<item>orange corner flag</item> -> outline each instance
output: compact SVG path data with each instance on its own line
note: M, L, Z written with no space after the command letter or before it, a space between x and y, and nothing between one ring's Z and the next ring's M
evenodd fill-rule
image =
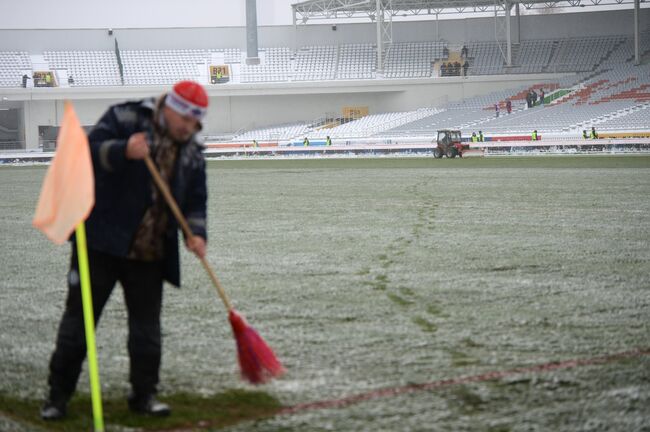
M33 226L39 229L52 241L57 244L62 244L67 240L78 224L86 219L94 205L94 180L91 156L87 137L70 102L66 101L63 120L57 139L57 150L45 177L33 221Z

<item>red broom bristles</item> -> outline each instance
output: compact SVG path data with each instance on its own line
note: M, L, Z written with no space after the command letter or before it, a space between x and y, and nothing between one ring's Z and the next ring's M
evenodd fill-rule
M275 355L273 351L253 328L249 326L245 319L235 311L232 308L229 312L229 318L237 344L238 358L242 377L250 382L254 384L259 384L264 383L275 377L282 375L285 370Z

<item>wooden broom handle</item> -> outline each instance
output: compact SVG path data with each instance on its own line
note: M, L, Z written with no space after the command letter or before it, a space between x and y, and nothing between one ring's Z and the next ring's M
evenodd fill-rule
M190 239L194 236L184 216L180 210L176 202L167 185L163 180L159 173L157 168L149 155L147 155L144 160L147 167L155 183L163 195L165 200L178 222L186 238ZM228 311L231 311L233 308L229 299L226 294L224 289L212 268L204 257L198 257L213 283L220 297Z

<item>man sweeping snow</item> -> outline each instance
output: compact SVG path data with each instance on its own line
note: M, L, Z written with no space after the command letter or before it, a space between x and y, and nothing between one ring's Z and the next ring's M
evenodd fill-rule
M149 172L143 160L150 155L188 220L193 236L186 239L187 248L203 259L206 252L206 185L205 164L201 145L194 139L208 108L208 96L200 84L190 81L181 81L160 98L120 104L110 107L90 133L89 138L95 182L95 204L86 223L90 277L93 294L93 308L97 322L115 284L119 281L123 288L128 315L131 394L128 399L129 408L134 412L160 416L170 415L170 407L156 400L161 354L161 335L160 320L163 280L179 286L180 276L177 225L158 189L153 185ZM42 419L53 420L65 417L67 404L75 390L86 353L86 347L77 258L74 246L68 277L68 297L56 340L56 347L50 362L49 395L41 411Z

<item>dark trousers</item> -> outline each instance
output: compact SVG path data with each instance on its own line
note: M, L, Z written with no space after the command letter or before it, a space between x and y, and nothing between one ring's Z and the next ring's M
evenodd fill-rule
M116 283L121 283L128 314L128 350L130 358L130 381L134 392L138 394L155 394L158 381L161 356L161 337L160 318L162 298L163 262L145 262L116 257L96 251L88 250L95 325L97 325L103 309ZM74 393L86 353L86 344L81 293L76 247L74 245L68 277L68 295L64 312L58 331L55 350L51 358L49 380L50 400L67 401Z

